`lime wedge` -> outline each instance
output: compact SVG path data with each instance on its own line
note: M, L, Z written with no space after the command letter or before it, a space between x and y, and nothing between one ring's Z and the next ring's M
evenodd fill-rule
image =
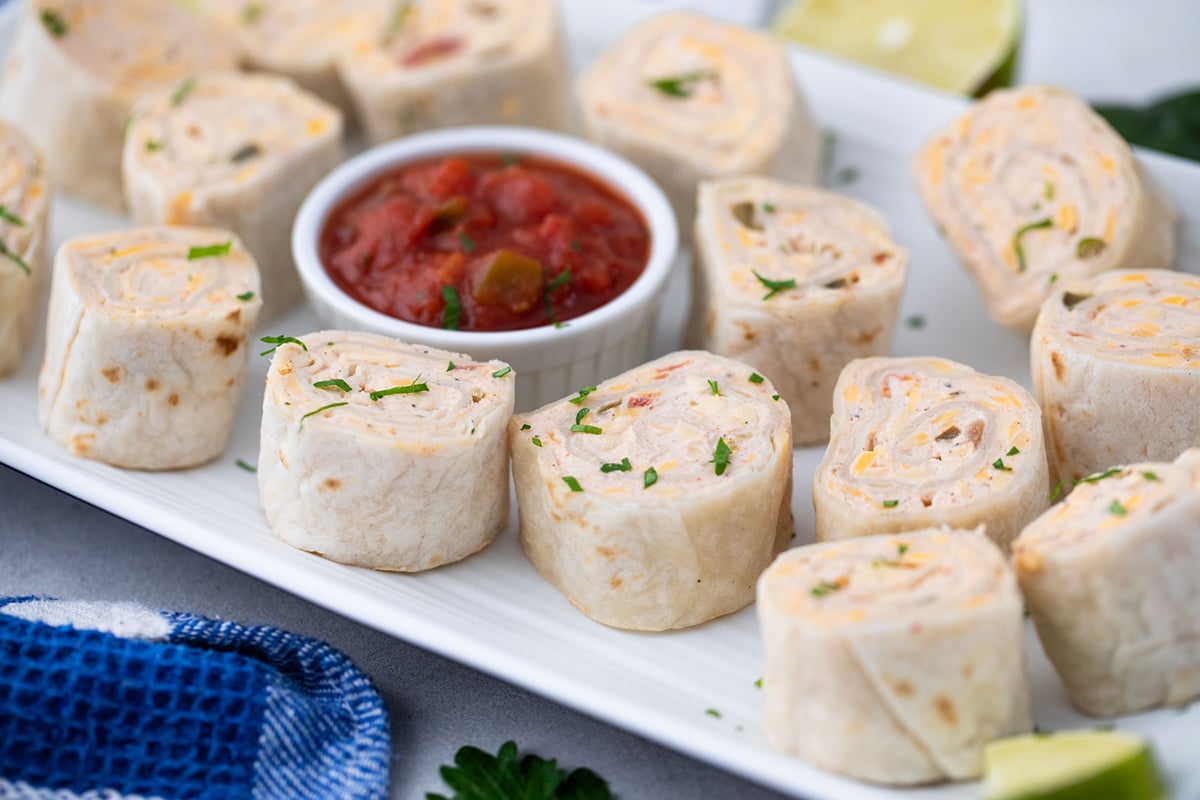
M1148 742L1132 735L1113 731L1076 731L1048 734L1036 734L1003 739L990 743L985 750L985 795L988 800L1154 800L1167 800L1167 791Z
M810 46L948 91L964 94L981 94L990 89L1011 84L1021 29L1022 14L1020 0L795 0L778 15L773 26L778 34Z

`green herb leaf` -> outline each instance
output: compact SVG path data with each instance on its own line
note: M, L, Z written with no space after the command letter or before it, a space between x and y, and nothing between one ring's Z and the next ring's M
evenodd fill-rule
M1046 200L1053 200L1055 192L1053 183L1046 181L1043 188L1043 195Z
M531 438L531 443L538 447L542 447L543 446L540 438L535 436Z
M1079 240L1076 249L1076 254L1078 258L1086 260L1099 255L1107 248L1107 244L1103 239L1094 237L1086 237Z
M571 425L570 431L572 432L589 434L594 435L601 435L603 432L602 428L596 426L580 424Z
M1160 480L1156 473L1149 471L1144 471L1141 473L1145 480L1152 481L1156 481Z
M298 338L287 336L267 336L260 339L263 343L275 345L271 349L261 352L259 356L265 356L274 352L280 346L287 343L296 344L306 351L308 349L305 343Z
M908 552L909 546L905 543L899 543L897 550L898 557L902 557Z
M493 372L492 375L493 378L502 378L513 372L511 366L506 366L502 368Z
M572 492L582 492L583 490L580 484L576 478L572 476L563 476L562 479Z
M259 145L254 143L250 143L242 147L231 156L230 161L233 163L239 163L262 155L262 151Z
M906 324L909 329L919 330L924 328L926 324L926 318L920 315L912 315L906 319Z
M331 409L349 405L350 404L345 401L328 404L305 414L301 418L300 422L303 423L303 421L312 416Z
M261 15L264 10L265 4L261 2L249 2L243 7L242 14L242 19L245 24L253 24Z
M1072 485L1077 486L1083 483L1094 483L1119 474L1124 470L1118 467L1113 467L1100 473L1080 479L1074 481Z
M780 396L779 394L776 394L772 395L772 400L774 401L778 401L780 400Z
M152 139L145 142L145 150L148 152L156 152L161 150L164 146L164 141Z
M705 80L711 80L717 78L717 73L712 70L699 70L674 76L668 76L647 81L648 86L655 89L666 96L674 98L689 98L693 93L698 83Z
M469 253L474 252L477 248L477 246L473 240L464 232L459 231L457 235L465 250Z
M815 597L824 597L831 593L841 590L842 586L837 583L833 583L826 581L822 581L814 585L810 590L810 594Z
M896 507L900 503L898 499L883 500L881 505L885 508L892 508Z
M1059 481L1055 486L1049 496L1049 501L1052 503L1056 501L1060 496L1062 492L1063 486L1063 482Z
M753 275L757 278L764 288L770 290L763 298L763 300L769 300L779 292L797 287L797 283L795 279L780 280L773 280L764 277L757 272L752 270Z
M230 252L232 245L232 239L224 243L189 248L187 256L187 260L195 260L212 257L218 257L226 255Z
M171 105L176 106L181 105L193 91L195 87L194 79L187 79L178 86L171 97Z
M411 0L401 0L397 4L388 22L381 40L381 46L386 48L391 44L404 27L412 10L412 5Z
M25 227L26 223L18 216L7 209L4 205L0 205L0 219L15 226L21 227Z
M419 376L414 382L408 385L395 386L390 388L372 392L368 395L372 401L376 401L384 397L394 395L429 392L430 390L427 384L423 382L418 383Z
M709 379L707 382L710 388L713 395L719 395L718 381Z
M849 185L857 181L860 176L859 170L853 166L846 166L837 171L836 178L839 185Z
M457 290L453 285L443 285L441 290L444 302L443 319L442 325L444 329L451 330L458 330L461 319L461 306Z
M549 293L571 282L571 270L569 266L555 278L547 285L546 289Z
M757 373L753 373L748 377L749 382L756 384L761 384L765 381L763 377Z
M1127 513L1127 509L1121 504L1119 500L1114 499L1108 509L1111 514L1118 516L1125 516Z
M763 682L763 680L760 676L754 683L757 689L758 688L762 688Z
M655 468L652 466L645 470L643 480L644 489L648 489L658 481L658 474Z
M40 19L49 34L54 38L58 39L63 37L68 31L68 27L64 19L55 11L51 9L43 9L40 15Z
M313 384L314 388L323 389L337 389L343 392L348 393L352 391L352 387L343 379L330 379L326 380L318 381Z
M580 768L569 773L558 766L555 760L546 760L534 755L521 756L515 743L510 741L503 744L496 757L471 746L461 748L456 754L453 766L441 766L440 774L454 794L449 798L433 793L426 794L426 800L611 800L612 796L608 784L591 770Z
M526 423L521 426L520 430L522 431L526 431L531 429L532 427L530 424Z
M705 710L705 714L714 718L718 719L722 718L722 714L718 710L714 708L709 708Z
M1005 465L1002 458L998 458L992 465L996 469L1002 471L1012 471L1012 468Z
M770 203L765 202L762 204L762 208L765 213L771 214L776 211L776 207Z
M1021 240L1026 233L1033 230L1049 228L1053 227L1053 222L1049 217L1035 222L1027 224L1018 228L1013 237L1012 242L1012 246L1017 259L1019 273L1026 271L1026 259Z
M241 469L248 472L253 473L257 473L257 468L250 464L239 458L235 460L235 464Z
M1010 449L1006 454L1008 456L1014 456L1020 453L1019 449L1014 445Z
M249 291L236 295L236 299L240 301L247 302L253 299L256 294L252 291Z
M1058 278L1059 278L1058 273L1052 273L1049 278L1049 283L1053 284L1057 282Z
M610 473L616 471L627 472L632 471L632 466L628 457L624 457L620 463L605 463L600 468L602 473Z
M715 474L719 476L724 474L730 461L731 451L725 440L721 436L714 450L714 458L710 463L715 464Z
M569 402L578 405L582 403L590 393L595 392L598 388L595 386L591 386L578 390L578 396L574 398L570 398Z
M0 239L0 256L8 259L24 272L26 276L32 276L32 270L24 260L16 253L10 250L4 242Z
M447 372L456 370L456 366L453 361L449 361L446 370Z
M1098 106L1095 110L1107 120L1128 143L1143 146L1194 160L1200 159L1200 90L1191 88L1180 93L1169 96L1145 106Z

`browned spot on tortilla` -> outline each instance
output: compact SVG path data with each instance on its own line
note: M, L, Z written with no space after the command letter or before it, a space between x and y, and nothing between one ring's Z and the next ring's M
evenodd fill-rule
M916 692L913 686L909 681L901 679L892 683L892 687L896 694L902 697L910 697Z
M985 426L985 423L981 420L975 420L967 427L966 434L967 438L977 450L980 445Z
M87 456L92 452L92 445L96 437L95 434L82 434L74 436L71 441L71 449L76 455Z
M876 326L875 328L855 336L848 337L848 341L852 344L865 346L871 343L882 330L882 326Z
M224 317L228 321L236 323L240 322L241 316L241 309L237 308L232 311Z
M225 384L226 388L232 388L236 382L236 378L232 377L227 380Z
M1065 375L1065 366L1060 355L1057 351L1052 351L1050 355L1050 359L1053 366L1056 377L1061 383L1064 379Z
M742 331L743 338L747 341L752 341L756 339L757 334L753 327L741 322L736 322L737 325Z
M110 382L115 384L121 381L123 370L120 366L110 366L101 370L101 374Z
M971 679L974 672L974 668L973 664L967 664L963 666L961 673L963 678L967 680Z
M276 451L280 463L286 470L289 466L287 461L282 450Z
M944 695L939 695L934 699L935 709L944 722L950 725L956 725L958 720L956 712L950 699Z
M890 254L883 252L878 252L873 255L873 261L876 265L880 265L890 257Z
M616 552L608 547L598 546L596 549L597 554L609 560L613 560L616 556Z
M614 577L610 582L610 588L614 590L619 589L623 584L623 579L619 577Z
M148 378L145 382L145 389L148 391L156 391L160 386L159 381L153 378Z
M808 360L808 364L811 372L815 373L820 372L821 368L821 363L819 358L815 356L810 356Z
M920 498L923 506L927 508L931 506L933 501L931 496L925 495Z
M242 337L238 337L222 335L216 338L215 342L217 351L222 353L227 357L239 349L242 341Z
M342 486L341 481L335 478L330 477L325 479L322 483L319 491L338 491Z
M167 401L170 406L177 406L180 399L178 393L171 393L168 397Z
M104 413L97 414L95 422L97 426L101 426L107 423L111 419L108 415Z

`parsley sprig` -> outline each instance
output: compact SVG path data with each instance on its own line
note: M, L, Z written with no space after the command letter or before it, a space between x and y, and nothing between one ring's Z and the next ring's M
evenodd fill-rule
M472 746L463 747L456 753L453 766L445 765L440 768L441 777L454 793L449 796L433 793L426 794L426 800L567 800L611 800L611 792L606 782L592 771L582 767L569 772L559 767L554 759L547 760L531 754L521 757L515 742L509 740L501 746L496 756Z
M769 300L777 294L783 291L797 288L797 283L795 279L777 280L767 279L756 271L752 271L754 275L763 286L763 287L769 290L762 300Z
M647 86L655 89L667 97L683 99L691 97L700 82L717 78L717 73L712 70L699 70L672 76L667 76L647 81Z

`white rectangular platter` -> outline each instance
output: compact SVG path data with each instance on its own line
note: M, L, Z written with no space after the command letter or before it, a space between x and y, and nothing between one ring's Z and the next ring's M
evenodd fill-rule
M292 549L273 540L257 503L256 477L235 466L235 460L256 461L264 359L255 358L230 450L217 462L198 469L162 474L123 471L69 457L42 437L36 422L36 374L42 346L38 337L20 373L0 385L0 461L199 552L355 620L477 668L786 793L815 800L945 800L980 797L978 786L965 784L897 791L841 779L770 751L759 730L761 651L753 608L688 631L656 635L621 632L593 623L538 577L520 553L513 523L492 547L462 563L414 576L378 573L341 566ZM908 157L925 135L960 111L964 102L797 50L793 62L816 113L833 141L832 185L880 209L911 256L912 268L902 318L923 317L924 327L902 325L894 350L899 355L942 355L1029 384L1027 340L990 322L975 290L920 209L908 175ZM1117 726L1151 736L1180 798L1200 798L1200 764L1195 757L1200 731L1200 705L1190 710L1163 710L1118 720ZM1200 166L1144 153L1145 164L1182 211L1180 266L1200 273ZM1097 725L1072 710L1030 627L1027 633L1036 722L1045 730ZM128 222L61 199L54 206L53 245L78 234L124 227ZM797 450L794 507L799 545L812 540L811 476L822 449ZM657 355L675 348L687 304L687 280L682 271L672 279L655 344ZM263 333L300 334L320 327L310 311L301 308ZM0 59L13 29L13 3L0 12ZM579 41L581 52L596 44Z

